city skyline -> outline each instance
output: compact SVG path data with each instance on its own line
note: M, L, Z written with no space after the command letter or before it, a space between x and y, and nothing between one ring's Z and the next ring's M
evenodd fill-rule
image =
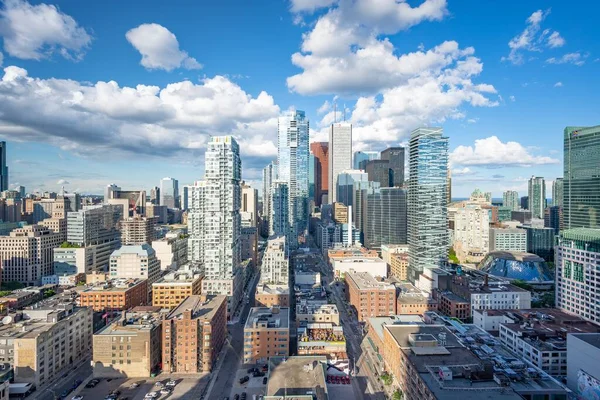
M120 9L121 19L108 23L98 5L83 8L74 3L55 8L15 1L3 6L1 18L11 27L4 32L3 65L6 69L0 88L4 114L2 136L12 150L8 160L11 185L56 191L64 184L67 190L98 194L112 181L122 187L140 186L149 190L164 176L174 176L183 186L203 178L203 155L208 135L234 134L240 143L246 181L258 189L262 167L276 154L276 119L289 108L303 109L313 122L310 141L323 141L331 121L345 119L353 124L354 150L381 150L406 143L410 131L421 126L443 126L449 140L454 197L466 197L474 185L499 197L504 190L525 191L531 168L549 184L562 175L561 130L572 124L594 125L591 97L599 87L592 75L597 58L594 25L559 1L516 5L509 11L489 13L489 8L475 2L431 2L431 8L419 14L414 3L405 20L382 21L380 16L362 16L336 1L314 11L303 7L303 2L275 2L263 5L259 13L266 23L250 25L236 14L233 18L247 34L249 43L235 43L230 32L223 37L224 46L208 46L214 24L197 23L199 17L219 21L226 16L227 5L195 5L184 14L179 6L164 12L150 6L133 19L133 8ZM32 33L15 16L24 9L37 16L44 12L74 26L65 38L56 39L62 31L45 33L29 44L18 40L14 32L22 30L23 38ZM365 32L350 32L349 42L341 41L338 55L331 48L331 38L317 29L341 13L368 28ZM10 89L21 89L38 117L35 122L13 111L19 109L8 96ZM393 73L357 56L356 49L362 47L386 59L403 73ZM374 80L352 79L350 70L336 71L326 68L334 60L346 61L364 76L379 76ZM443 73L454 73L462 82L454 96L443 88ZM151 33L164 40L164 47L149 50L139 43L139 37ZM252 43L276 34L279 39L275 52L257 48ZM410 110L397 105L407 104L401 93L418 93L420 101ZM268 55L277 66L266 78L259 67ZM83 108L91 117L103 118L108 125L93 127L89 118L78 118ZM133 168L132 154L137 154L154 168ZM584 35L567 22L572 18L591 28ZM59 121L47 101L66 105ZM421 70L441 80L426 91L428 81ZM323 82L312 77L331 73L340 78ZM484 25L465 28L465 20L487 21ZM239 5L240 15L254 10L255 6ZM411 58L421 67L416 71L406 67ZM45 87L49 95L45 100L34 94ZM363 35L381 35L369 45ZM243 66L229 54L238 54L246 59ZM520 118L523 104L527 104L527 118ZM426 112L419 106L421 102L433 106ZM334 119L333 103L337 95L337 115ZM172 59L160 57L171 50ZM205 102L206 108L198 107L198 100ZM28 24L35 28L36 18Z

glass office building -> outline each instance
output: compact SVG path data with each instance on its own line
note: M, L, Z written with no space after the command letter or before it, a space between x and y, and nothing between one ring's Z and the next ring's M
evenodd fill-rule
M589 228L600 228L600 126L592 127L566 127L564 131L564 175L563 180L564 223L565 229L569 229L582 227Z
M443 128L419 128L411 133L409 160L408 211L409 275L409 279L415 280L424 268L434 268L447 260L449 244L447 205L448 183L448 138L443 135Z

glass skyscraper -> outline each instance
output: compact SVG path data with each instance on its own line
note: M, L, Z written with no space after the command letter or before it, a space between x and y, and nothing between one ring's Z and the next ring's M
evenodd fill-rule
M557 178L553 181L552 186L552 206L558 206L562 207L563 205L564 180L563 178Z
M1 140L0 145L0 192L7 190L9 190L8 171L6 156L6 142Z
M380 153L376 151L355 151L353 158L353 165L354 169L360 169L364 171L366 166L366 163L371 160L375 160L380 158Z
M408 208L409 278L414 281L425 268L434 268L447 260L449 244L447 205L448 180L448 138L443 135L443 128L418 128L411 133L409 159Z
M367 194L364 227L364 246L370 249L380 250L382 245L397 244L407 244L407 194L405 189L397 188L379 188Z
M546 196L545 181L543 177L533 177L533 176L529 179L528 186L528 202L529 206L528 208L532 213L532 218L544 219L544 211L546 207Z
M510 191L507 191L503 192L503 206L509 208L513 211L518 211L520 208L520 199L517 191Z
M166 177L161 180L160 185L160 205L164 205L171 209L179 208L179 189L177 180L169 177Z
M569 229L582 227L591 228L600 228L600 126L592 127L566 127L564 131L564 184L563 191L564 213L564 228Z
M308 205L309 185L308 175L309 151L309 122L305 115L305 111L288 111L278 119L278 153L277 164L278 168L277 179L288 183L289 199L290 238L289 242L291 250L298 247L298 239L308 230L309 213Z

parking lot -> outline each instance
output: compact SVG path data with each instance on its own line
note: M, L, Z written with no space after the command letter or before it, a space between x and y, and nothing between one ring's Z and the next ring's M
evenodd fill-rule
M263 384L263 377L252 377L252 374L248 374L247 368L237 370L235 382L230 395L230 400L234 400L236 394L241 395L245 391L247 395L247 400L253 400L253 395L257 395L257 400L261 395L265 395L266 391L266 385ZM240 384L240 379L246 376L249 376L249 381L243 384Z
M170 394L161 394L154 400L198 400L208 384L208 374L195 375L162 375L155 378L107 379L101 379L97 386L90 388L84 387L78 394L83 396L84 400L103 400L110 393L116 390L121 391L117 400L144 400L144 396L151 391L160 392L160 388L154 384L158 381L164 383L168 382L171 378L177 383ZM134 388L132 386L135 382L138 386ZM68 398L72 399L72 395Z

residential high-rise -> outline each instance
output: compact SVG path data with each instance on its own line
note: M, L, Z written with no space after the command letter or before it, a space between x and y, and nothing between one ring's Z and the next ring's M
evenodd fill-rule
M274 180L276 180L277 169L276 162L273 161L263 168L263 177L262 182L263 186L262 191L262 206L263 204L262 216L263 220L270 221L271 216L272 212L270 207L271 189L272 184Z
M156 205L160 205L160 188L157 186L156 186L152 188L150 192L150 200L152 204Z
M543 177L536 177L532 176L529 180L528 185L528 200L529 204L528 208L532 213L533 218L543 219L544 215L544 211L546 207L546 197L545 182Z
M202 275L191 270L178 270L165 275L157 281L152 284L152 306L170 309L174 309L189 296L197 295L201 295L201 289Z
M193 374L212 371L215 365L219 354L227 337L227 301L225 296L201 294L188 297L162 321L162 356L163 372Z
M241 188L241 197L242 195L241 204L241 220L242 226L247 227L257 227L258 219L258 191L249 185L242 181Z
M171 209L180 208L179 199L179 188L177 180L169 177L166 177L161 180L160 185L160 205L164 205Z
M208 144L205 155L205 179L196 183L191 189L190 208L188 212L188 258L190 262L199 264L205 275L202 285L202 294L223 294L228 296L230 314L236 311L241 296L242 284L240 265L241 205L241 162L238 142L231 136L212 136Z
M389 161L381 159L366 161L365 170L368 175L368 179L374 182L378 182L382 188L390 186L390 174Z
M600 125L591 127L566 127L564 131L564 219L565 229L584 227L589 228L600 228Z
M447 204L448 138L443 135L443 128L419 128L411 133L409 164L410 169L408 189L408 219L409 269L409 278L414 281L425 268L434 268L447 260L449 243Z
M275 356L289 356L290 316L290 309L277 306L271 308L259 307L254 307L250 309L247 320L244 327L244 353L243 364L254 364L263 363Z
M329 165L329 146L328 142L314 142L310 144L310 149L315 158L315 205L320 207L323 202L323 196L328 196L328 185L329 181L328 177Z
M269 219L270 226L269 229L269 235L288 236L290 228L289 221L289 191L287 182L274 181L271 186L271 196L269 200L269 207L271 211L271 215Z
M132 245L151 244L156 237L155 230L156 223L158 218L156 217L143 217L138 216L125 218L120 222L121 234L121 245Z
M123 246L111 254L110 261L109 277L112 279L119 278L132 279L130 278L146 279L149 292L153 288L150 286L160 278L160 261L157 259L155 250L148 244L141 245Z
M465 207L457 209L454 218L454 249L460 262L479 262L487 253L489 249L489 212L479 204L467 204Z
M308 199L308 173L309 151L309 122L305 115L304 111L290 111L278 118L278 170L277 179L288 183L290 232L288 242L291 248L296 248L308 227L309 218Z
M510 191L505 191L503 194L503 206L509 208L513 211L518 211L520 208L520 199L517 191Z
M180 198L180 208L186 212L189 207L189 191L190 186L185 184L182 188Z
M368 161L380 159L380 153L376 151L355 151L353 159L353 168L356 170L361 170L365 171L366 165Z
M367 195L366 202L366 211L363 225L364 243L365 247L372 250L380 250L382 245L391 244L403 244L407 243L407 193L405 189L397 188L380 188Z
M6 155L6 150L7 146L5 141L1 141L0 144L0 192L2 192L9 189L9 182L7 162Z
M352 169L352 124L343 122L332 124L329 131L329 166L328 177L329 181L328 186L329 190L328 199L328 203L331 204L338 202L337 191L337 182L338 174L345 170Z
M286 247L286 242L285 237L281 236L270 237L264 253L262 261L261 274L261 284L278 285L288 285L289 277L289 262Z
M562 207L564 202L563 200L564 184L564 179L562 178L557 178L553 181L552 186L552 206L558 206Z
M389 161L390 179L390 186L395 187L402 187L404 183L405 159L405 147L391 147L381 152L381 159Z
M556 280L555 302L556 306L570 313L574 313L585 319L600 324L600 292L597 272L600 268L600 229L576 228L561 232L555 252ZM576 219L578 214L572 214Z

